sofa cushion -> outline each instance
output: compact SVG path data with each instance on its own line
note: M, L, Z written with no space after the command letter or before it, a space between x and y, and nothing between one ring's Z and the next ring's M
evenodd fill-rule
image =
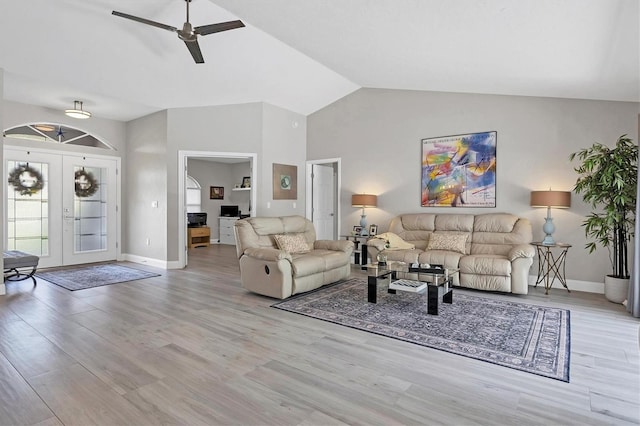
M466 244L468 236L467 234L454 233L450 232L435 232L430 235L427 246L427 250L442 250L458 252L464 254L466 253Z
M292 256L293 275L296 277L302 277L323 272L349 264L350 260L350 254L342 251L325 250L321 249L319 250L313 250L307 253L301 254L296 254Z
M505 256L495 255L469 255L461 258L459 264L460 272L466 274L504 276L511 276L511 262Z
M279 249L287 252L292 254L301 253L308 253L310 250L309 246L303 234L277 234L273 236Z
M458 252L439 250L430 250L422 252L418 255L418 263L426 264L441 265L446 268L454 269L459 267L460 260L464 255Z

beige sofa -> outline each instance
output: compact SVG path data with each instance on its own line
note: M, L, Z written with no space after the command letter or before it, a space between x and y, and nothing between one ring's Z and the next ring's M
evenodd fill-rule
M532 231L530 223L527 219L504 213L494 213L474 215L468 214L404 214L393 219L389 227L389 232L397 235L403 240L414 245L415 249L403 249L385 248L386 240L375 238L370 239L367 244L371 258L375 260L379 252L384 252L389 260L445 265L444 268L460 268L460 273L454 277L454 285L477 289L524 294L528 293L528 277L535 253L534 247L529 244L532 240Z
M350 262L354 244L350 241L316 240L315 229L312 222L301 216L289 216L287 217L260 217L248 218L236 221L234 226L237 254L239 258L242 286L247 289L256 293L276 298L283 299L295 294L305 292L349 277L351 269ZM279 234L295 237L301 235L308 246L308 253L292 253L279 249L275 239Z

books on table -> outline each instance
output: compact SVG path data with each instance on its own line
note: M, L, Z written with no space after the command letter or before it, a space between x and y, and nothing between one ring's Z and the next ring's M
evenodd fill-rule
M400 279L389 284L389 289L411 292L419 292L427 288L427 283L413 280L404 279Z

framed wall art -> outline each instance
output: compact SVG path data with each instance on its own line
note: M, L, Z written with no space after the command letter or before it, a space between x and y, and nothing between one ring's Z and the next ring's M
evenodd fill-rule
M241 188L250 188L251 186L251 177L247 176L245 177L243 177L242 181Z
M211 186L210 189L210 199L214 199L223 200L224 198L224 187L216 186Z
M297 166L279 164L273 163L273 200L297 200Z
M422 139L421 176L421 207L496 207L496 153L497 131L484 132Z

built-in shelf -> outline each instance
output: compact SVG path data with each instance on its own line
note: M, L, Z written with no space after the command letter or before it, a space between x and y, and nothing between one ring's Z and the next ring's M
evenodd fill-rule
M249 191L252 189L250 188L232 188L232 191Z

